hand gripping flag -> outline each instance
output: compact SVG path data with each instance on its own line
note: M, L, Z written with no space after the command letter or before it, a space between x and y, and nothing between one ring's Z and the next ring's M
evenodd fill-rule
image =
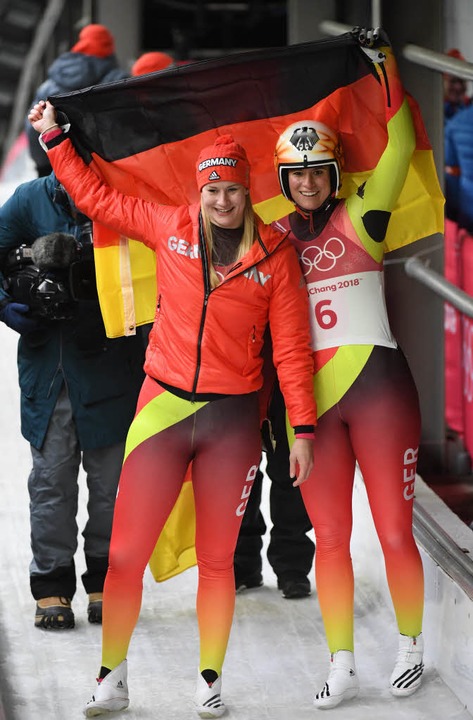
M213 143L217 135L230 132L246 149L251 165L251 196L257 212L267 223L292 211L293 207L280 193L274 165L274 149L279 135L290 124L306 117L321 120L340 133L345 157L344 180L340 195L345 196L369 174L384 149L387 140L384 98L376 71L350 33L326 40L232 55L219 59L199 62L50 98L57 109L65 113L72 126L72 138L77 149L98 175L123 192L174 205L196 201L195 162L202 147ZM156 296L154 252L131 239L120 237L103 227L94 227L94 240L98 290L107 334L112 337L135 333L136 326L153 321ZM386 246L391 250L443 230L443 196L440 189L430 146L416 102L411 101L418 142L407 179L389 225Z
M49 98L72 124L71 137L78 151L96 173L122 192L173 206L198 200L194 168L199 152L220 134L231 133L246 149L251 165L251 196L257 212L267 222L283 217L294 208L280 193L274 163L276 141L288 125L302 119L320 120L339 132L345 157L342 198L352 192L375 167L387 141L384 95L376 71L351 33L317 42L232 55L216 60L205 61ZM94 228L94 245L98 290L107 334L112 337L136 333L136 326L154 320L156 293L154 253L131 238L120 237L97 224ZM417 105L411 100L417 143L403 190L390 221L386 245L391 250L443 230L443 202L431 149ZM151 557L150 568L157 582L164 580L196 564L194 541L195 520L192 487L189 471L182 491Z

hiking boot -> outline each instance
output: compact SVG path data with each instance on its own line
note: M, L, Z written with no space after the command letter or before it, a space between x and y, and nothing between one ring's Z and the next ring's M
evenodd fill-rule
M315 695L314 700L314 705L321 709L325 709L332 708L340 704L342 701L354 698L359 692L359 683L356 671L353 652L341 650L331 655L331 666L328 678L322 690Z
M309 579L302 575L300 577L284 578L278 579L277 585L279 590L281 590L284 598L289 599L297 599L310 596L311 592L311 585Z
M390 689L392 694L396 696L408 696L412 694L420 687L424 668L423 659L423 638L421 633L416 637L411 637L400 634L399 639L399 648L396 663L390 679Z
M59 630L70 629L74 628L75 622L74 614L71 608L71 602L68 598L56 596L42 598L37 600L34 625L42 629Z
M87 609L88 619L89 622L95 624L102 624L102 608L103 592L96 592L94 593L89 593L89 601Z
M236 593L242 592L247 589L252 589L261 587L263 584L263 579L261 571L257 571L253 573L245 576L242 576L239 572L235 572L235 583Z
M127 681L127 661L124 660L106 676L102 679L97 679L97 687L91 699L86 705L84 709L84 713L86 717L94 717L109 712L115 712L126 709L129 704Z
M196 691L194 697L194 702L198 715L202 718L213 718L222 716L226 712L226 707L221 698L222 675L218 676L216 680L210 683L205 680L202 673L198 671Z

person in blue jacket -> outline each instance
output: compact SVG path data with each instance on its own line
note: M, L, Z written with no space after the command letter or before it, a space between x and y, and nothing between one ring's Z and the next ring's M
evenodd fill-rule
M134 415L138 394L143 380L144 344L141 335L111 339L106 337L97 297L91 240L91 222L77 211L64 189L53 173L20 185L0 209L0 319L19 335L18 366L21 395L21 432L31 446L32 466L29 483L32 560L30 567L30 588L36 602L35 626L46 629L74 628L74 615L71 605L76 589L75 555L78 545L77 511L80 467L85 471L88 491L87 518L83 532L86 571L81 578L88 597L88 620L101 623L103 585L108 565L108 554L113 512L126 435Z
M444 159L445 165L445 177L446 217L457 223L459 227L464 228L473 235L473 105L470 106L456 113L446 126L444 135L445 147Z
M77 90L90 86L112 82L123 79L129 76L119 65L115 52L115 44L113 36L107 28L100 24L93 23L85 26L80 32L77 41L70 50L59 55L48 68L47 76L35 92L33 105L39 100L50 96ZM31 128L31 124L25 119L25 129L28 139L29 152L35 164L38 176L48 175L52 169L46 154L39 144L37 138L37 133Z

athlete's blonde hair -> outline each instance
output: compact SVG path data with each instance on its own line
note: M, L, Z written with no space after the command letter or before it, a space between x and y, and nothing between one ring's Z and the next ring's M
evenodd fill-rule
M245 255L250 249L257 237L256 222L256 217L249 194L247 194L245 204L243 222L243 230L241 239L238 248L237 256L235 258L235 262ZM213 249L213 235L211 222L207 213L201 204L204 234L208 251L208 255L210 262L210 283L212 288L216 287L220 282L212 261Z

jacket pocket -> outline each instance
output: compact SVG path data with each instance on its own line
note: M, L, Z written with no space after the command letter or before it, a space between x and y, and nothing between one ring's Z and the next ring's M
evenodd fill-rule
M257 361L262 343L258 343L258 338L257 329L255 325L253 325L249 334L247 342L247 356L245 366L243 370L244 375L250 375L255 369L255 365Z

